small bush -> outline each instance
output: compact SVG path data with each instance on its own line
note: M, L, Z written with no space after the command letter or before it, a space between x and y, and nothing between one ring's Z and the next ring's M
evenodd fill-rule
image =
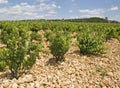
M99 66L97 66L96 69L97 73L98 71L102 77L107 76L107 70Z
M0 61L0 71L4 71L6 68L6 63L4 61Z
M116 36L115 31L114 29L107 29L106 32L106 40L108 40L115 37Z
M0 48L0 70L2 71L6 69L6 64L5 60L6 56L5 57L7 50L6 48L2 48L1 50Z
M1 37L1 42L7 46L5 47L3 52L1 52L0 57L2 60L3 58L6 64L9 68L11 72L12 78L17 78L26 70L30 69L32 67L36 60L36 56L37 57L39 52L41 48L40 46L41 46L40 42L33 42L33 40L37 41L41 39L39 38L35 38L39 36L38 35L34 33L38 33L37 32L33 33L34 34L29 35L28 31L24 30L26 29L22 29L14 28L16 29L11 29L7 30L5 29L1 30L1 34L0 37L1 35L0 39Z
M103 50L104 46L103 48L104 39L100 36L96 35L98 34L93 32L89 32L85 31L87 32L83 32L79 34L78 35L77 39L78 41L78 45L80 49L80 53L85 54L99 54L103 53Z
M120 29L112 28L108 29L105 31L106 37L105 35L106 40L108 40L112 38L116 38L117 39L120 41Z
M52 36L52 32L50 30L46 30L44 36L45 34L45 36L47 39L47 41L51 40Z
M42 25L37 24L33 23L35 24L31 24L30 29L32 32L37 32L42 29Z
M70 39L67 35L60 33L62 32L58 32L57 31L56 36L54 36L50 42L50 48L51 52L53 55L57 60L57 62L63 60L64 56L64 54L68 51L70 43Z
M31 36L31 40L35 40L41 42L42 40L42 36L36 32L32 32L30 36Z

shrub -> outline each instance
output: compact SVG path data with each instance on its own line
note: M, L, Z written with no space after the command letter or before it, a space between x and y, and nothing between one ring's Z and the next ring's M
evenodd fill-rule
M30 36L31 36L31 40L35 40L41 42L42 40L42 36L36 32L32 32Z
M107 70L101 67L102 66L97 66L96 69L97 73L98 71L102 77L107 76Z
M119 40L120 42L120 29L112 28L108 28L110 29L106 29L105 34L106 34L105 38L107 39L105 40L108 40L112 38L115 38Z
M5 61L0 61L0 71L4 71L6 68L6 66Z
M116 36L115 30L113 29L107 29L106 32L106 40L108 40L112 38L115 38Z
M42 29L42 25L34 23L35 24L31 24L30 29L32 32L37 32Z
M62 32L57 32L55 36L54 36L50 42L50 48L51 52L55 58L56 58L57 62L63 60L64 58L64 54L68 51L70 43L70 37L69 39L68 35L60 33Z
M2 71L6 69L6 62L5 61L7 50L6 48L2 48L1 50L0 48L0 70Z
M33 38L29 35L28 31L27 31L24 29L20 29L20 30L16 28L12 28L14 29L5 29L1 30L1 42L6 45L5 49L6 53L3 54L5 55L1 54L0 53L0 57L5 60L6 65L8 66L11 72L12 77L18 78L24 71L31 68L35 62L36 60L36 58L40 49L40 44L35 42L33 42L33 39L36 39L35 36Z
M120 28L118 28L117 30L116 28L117 38L119 41L120 43Z
M85 54L99 54L103 53L103 50L104 46L103 48L104 39L100 36L96 35L98 34L94 32L89 32L85 31L87 32L83 32L79 34L78 34L77 38L78 42L78 45L80 49L80 53Z
M52 36L52 34L51 30L46 30L44 36L45 34L45 36L47 39L47 41L51 40Z

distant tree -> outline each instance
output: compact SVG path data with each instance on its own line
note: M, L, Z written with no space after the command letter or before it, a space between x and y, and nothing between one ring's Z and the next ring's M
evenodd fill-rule
M104 17L106 18L104 19L108 21L108 17Z

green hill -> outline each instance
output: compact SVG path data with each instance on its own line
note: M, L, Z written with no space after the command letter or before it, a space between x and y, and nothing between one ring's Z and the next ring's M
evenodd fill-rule
M72 19L65 19L65 21L80 22L94 22L107 23L120 23L118 21L108 20L107 16L106 18L93 17L90 18L84 18Z

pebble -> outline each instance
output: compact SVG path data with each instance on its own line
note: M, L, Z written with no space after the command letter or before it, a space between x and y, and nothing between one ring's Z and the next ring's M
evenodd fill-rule
M18 88L18 84L14 83L12 84L12 88Z
M29 84L28 85L27 83L26 88L35 88Z
M3 83L3 87L7 88L10 84L9 80L4 80Z
M105 86L103 87L101 88L108 88Z
M35 83L35 87L38 88L40 88L40 84L37 80Z
M113 77L114 76L113 72L108 72L107 75Z
M20 85L19 88L26 88L24 86Z

